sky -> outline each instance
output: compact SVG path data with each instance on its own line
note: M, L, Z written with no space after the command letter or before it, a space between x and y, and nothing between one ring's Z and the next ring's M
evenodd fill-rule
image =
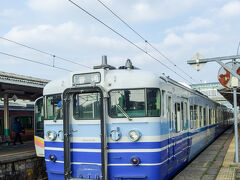
M174 66L146 43L114 16L96 0L72 0L98 18L106 24L140 47L145 51L160 61L160 63L150 57L79 9L67 0L1 0L0 5L0 36L72 61L91 67L101 64L101 55L108 55L108 64L118 67L124 65L127 59L131 59L134 66L144 70L150 71L158 75L164 74L179 82L193 83L208 82L217 82L217 74L220 67L216 62L208 63L198 72L186 63L198 52L206 58L223 56L236 55L238 46L240 39L240 0L211 0L207 1L199 0L137 0L133 1L125 0L102 0L107 6L125 21L137 32L168 58L178 66ZM0 54L0 71L53 80L66 75L66 71L30 62ZM77 71L88 70L85 67L63 61L48 55L37 52L1 39L0 40L0 52L6 53L36 61L50 65L68 69L72 71ZM161 64L162 63L178 73L176 74Z

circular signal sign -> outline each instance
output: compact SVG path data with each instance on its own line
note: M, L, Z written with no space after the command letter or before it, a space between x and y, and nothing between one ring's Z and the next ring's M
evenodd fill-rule
M225 88L230 88L230 89L232 88L232 84L231 81L233 76L228 70L223 67L221 67L218 72L218 79L222 86L227 87ZM231 69L239 75L240 75L240 63L238 62L229 62L225 64L225 65ZM238 81L238 86L240 86L240 81Z

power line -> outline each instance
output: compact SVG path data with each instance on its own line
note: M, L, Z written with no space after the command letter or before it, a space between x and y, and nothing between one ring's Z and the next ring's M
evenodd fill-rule
M5 53L0 51L0 54L5 55L11 57L12 57L23 60L34 63L39 64L46 66L47 66L58 69L71 72L72 71L64 68L63 68L55 66L52 66L48 64L36 61L26 58L18 56L13 55L11 54Z
M143 52L153 59L160 63L160 64L176 74L183 79L191 84L192 84L192 83L173 70L159 60L147 52L139 46L121 34L105 23L90 13L79 5L72 1L73 0L67 0L77 7L83 11L94 19L98 21L98 22L102 24L109 29L131 44L141 51Z
M78 63L71 60L69 60L65 58L63 58L54 54L40 50L30 46L14 41L7 38L1 37L0 38L0 39L16 44L32 50L39 52L43 54L48 55L54 58L54 59L57 58L63 61L64 61L77 65L87 68L91 69L92 68L83 64Z
M154 46L146 39L135 30L125 21L118 15L114 12L105 4L100 0L96 0L100 3L107 9L116 17L124 24L136 34L146 43L156 51L163 57L176 67L191 79L195 81L194 79L179 67L170 59L160 51Z

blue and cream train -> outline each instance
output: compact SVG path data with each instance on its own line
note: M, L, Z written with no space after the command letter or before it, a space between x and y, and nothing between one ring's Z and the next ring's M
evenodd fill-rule
M44 122L44 134L39 128L35 135L38 155L45 157L47 171L49 179L88 179L121 180L147 179L152 180L169 179L209 144L232 123L232 112L224 106L213 101L199 92L178 83L167 77L159 77L151 73L135 68L129 59L125 65L117 69L105 63L95 67L91 71L81 72L74 72L62 79L50 82L44 89L44 96L36 101L35 114L36 127Z

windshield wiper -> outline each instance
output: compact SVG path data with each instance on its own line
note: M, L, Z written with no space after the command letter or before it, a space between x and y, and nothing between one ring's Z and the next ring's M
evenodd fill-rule
M122 107L117 104L116 106L126 118L130 121L132 121L132 120L128 115L122 108Z

